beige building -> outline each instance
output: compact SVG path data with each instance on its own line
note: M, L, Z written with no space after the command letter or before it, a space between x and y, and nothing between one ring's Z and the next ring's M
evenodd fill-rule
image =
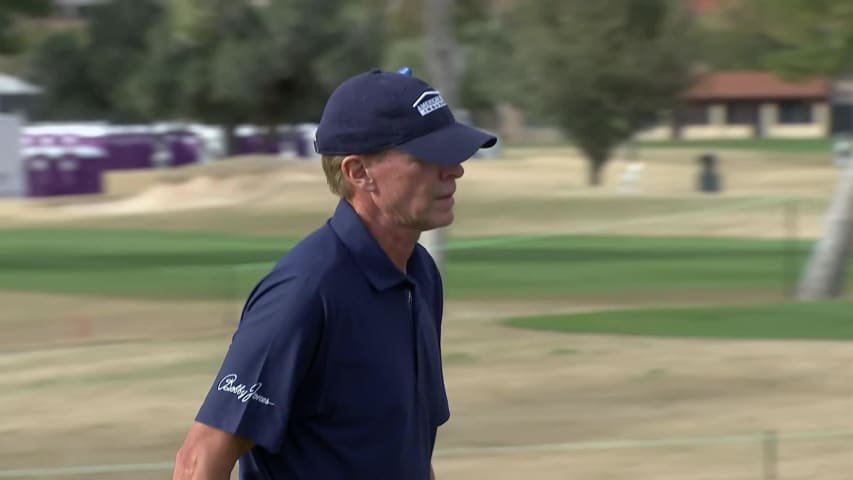
M829 136L832 127L831 108L832 84L828 79L814 78L799 82L788 81L768 72L714 72L701 77L683 96L683 106L664 123L641 132L637 138L642 140L697 139L789 138L817 138Z

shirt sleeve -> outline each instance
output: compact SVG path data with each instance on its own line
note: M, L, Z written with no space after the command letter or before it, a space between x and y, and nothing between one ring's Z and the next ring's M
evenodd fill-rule
M254 290L246 303L241 320L219 372L195 419L200 422L247 439L271 452L279 452L294 405L294 397L312 362L320 340L323 321L322 301L304 278L292 277L284 279L267 276Z

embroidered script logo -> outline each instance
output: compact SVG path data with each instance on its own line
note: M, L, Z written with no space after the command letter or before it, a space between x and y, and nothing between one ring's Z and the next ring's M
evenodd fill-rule
M421 116L424 116L448 105L438 91L430 90L421 94L411 107L417 108ZM427 96L433 96L430 98L425 100Z
M233 394L243 403L247 403L251 399L265 405L275 405L269 398L262 396L258 392L263 383L256 383L247 388L244 384L236 384L237 380L237 375L232 373L223 377L218 386L218 391L221 391Z

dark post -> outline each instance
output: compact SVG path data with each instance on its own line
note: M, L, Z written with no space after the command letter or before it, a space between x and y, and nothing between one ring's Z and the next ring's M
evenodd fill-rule
M713 154L707 153L700 156L699 159L701 166L699 177L699 191L713 193L721 191L721 180L719 172L717 170L718 158Z

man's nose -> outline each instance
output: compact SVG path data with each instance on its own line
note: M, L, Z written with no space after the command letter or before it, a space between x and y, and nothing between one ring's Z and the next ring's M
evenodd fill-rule
M460 164L449 166L443 168L441 173L443 179L456 179L462 177L464 174L464 167Z

